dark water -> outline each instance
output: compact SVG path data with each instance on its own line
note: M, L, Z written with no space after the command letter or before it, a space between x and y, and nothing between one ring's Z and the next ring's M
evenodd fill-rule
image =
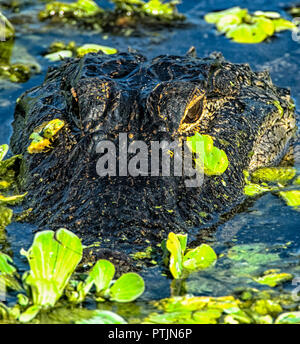
M283 8L289 3L252 0L244 1L220 1L214 0L204 1L194 0L184 1L178 7L180 12L187 16L188 26L180 29L168 29L149 33L143 37L118 37L92 32L85 32L71 28L46 27L35 19L37 8L42 8L43 2L23 1L29 5L23 8L24 13L16 14L4 11L8 17L24 21L23 25L16 25L17 33L16 44L26 47L42 67L41 73L32 77L28 82L5 89L0 82L0 144L8 143L12 132L11 124L17 97L26 90L41 83L50 64L42 55L53 40L74 41L79 45L86 43L93 43L111 46L121 51L131 46L150 58L162 54L184 54L191 46L195 46L198 56L204 56L214 51L221 51L225 58L232 62L249 63L252 69L257 70L268 69L275 84L290 89L296 104L296 108L300 109L300 86L299 77L300 55L300 41L293 41L291 31L284 31L268 41L260 44L237 44L218 34L212 25L208 25L202 18L205 13L238 5L247 8L251 11L260 10L278 11L286 18L291 19ZM236 244L250 245L255 252L267 251L277 256L278 260L262 261L257 271L278 268L285 272L292 271L295 277L300 276L299 262L300 256L300 212L289 207L274 194L265 194L250 205L247 210L238 214L221 225L207 238L207 242L213 246L219 254L226 253ZM231 293L234 288L250 283L248 278L236 272L246 267L225 257L219 259L215 267L208 271L194 274L186 280L185 287L187 291L195 294L218 295ZM19 254L20 248L28 248L32 241L32 226L13 223L7 227L7 241L2 244L2 248L11 252L16 263L21 271L27 270L26 261ZM146 280L147 290L143 297L144 300L170 296L169 285L171 280L160 276L160 268L154 267L143 275ZM296 167L300 173L300 154L296 159ZM292 290L292 285L287 283L284 288Z

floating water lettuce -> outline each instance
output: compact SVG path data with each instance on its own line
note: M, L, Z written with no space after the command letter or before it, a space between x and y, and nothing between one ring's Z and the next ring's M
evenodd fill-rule
M54 2L47 4L44 10L39 13L40 20L43 20L52 17L77 18L79 19L92 17L98 14L103 11L97 4L97 3L92 0L78 0L72 3Z
M0 273L10 274L14 274L16 272L16 268L12 265L13 261L9 256L1 252L0 253Z
M53 62L59 61L65 58L76 57L81 57L88 53L95 53L100 51L106 54L116 54L118 51L114 48L97 44L85 44L81 46L77 47L74 41L72 41L67 44L60 42L55 42L50 45L49 49L49 53L47 53L44 57Z
M26 193L19 195L6 196L0 195L0 205L4 205L2 204L9 205L14 205L22 201L27 194L27 191Z
M62 295L67 284L71 276L82 257L82 246L78 237L68 230L61 228L56 233L52 231L44 231L36 234L32 245L28 251L22 250L21 253L26 256L30 266L30 270L23 278L25 284L30 288L34 305L49 307L53 307L57 301Z
M151 0L146 3L143 2L142 7L142 11L153 16L158 16L160 17L173 19L175 11L175 5L179 2L177 1L173 1L169 3L163 3L162 1L158 0Z
M268 37L272 36L275 32L279 32L285 30L291 30L296 28L295 24L285 19L281 18L279 13L275 12L269 12L257 11L252 15L249 14L247 9L243 9L239 7L234 7L227 10L216 12L208 13L204 18L207 22L215 24L219 32L225 34L227 38L230 38L236 42L241 43L259 43L263 41Z
M9 146L6 144L4 144L0 146L0 161L2 161L7 153L9 149Z
M216 260L217 258L216 254L212 248L209 245L205 244L201 244L203 245L197 247L194 249L188 250L183 259L183 267L188 270L194 271L195 270L205 269L212 265Z
M110 297L110 300L120 302L131 302L137 298L143 293L145 288L143 279L139 275L135 273L126 273L121 276L113 285L110 289L109 293Z
M248 288L234 294L235 296L231 295L218 297L204 296L195 296L189 295L166 298L155 302L154 305L161 313L151 313L144 319L144 323L148 323L181 324L185 323L190 324L210 323L233 324L272 324L275 319L275 323L298 323L300 318L297 306L290 294L278 293L272 290L264 290L260 291L254 288ZM286 313L282 313L285 307L290 307L290 312Z
M18 276L16 269L13 265L12 266L13 260L9 256L1 252L0 253L0 287L3 285L7 288L10 288L14 290L18 291L22 290L22 288L18 281L16 277ZM0 288L0 297L3 290Z
M250 176L249 172L245 171L244 170L245 185L244 190L244 194L248 196L255 196L266 192L277 191L280 189L276 186L269 186L268 184L264 183L261 184L255 183L250 180ZM255 172L257 176L261 178L262 177L264 173L260 174L259 175L259 171ZM272 173L272 176L274 176L274 173Z
M75 291L71 292L69 297L70 301L77 302L82 302L94 284L96 288L97 301L104 301L107 299L118 302L130 302L136 299L143 293L145 288L144 281L137 273L125 273L115 281L113 279L115 272L115 268L113 264L106 260L99 260L90 271L88 276L83 283L79 283Z
M250 174L244 170L245 182L244 193L248 196L254 196L262 193L271 191L275 192L285 201L287 205L292 207L296 209L300 206L300 190L289 190L285 191L284 187L293 180L292 184L295 186L299 185L299 176L296 176L296 169L292 167L271 167L269 168L262 168L257 170L252 173L251 178L254 182L250 182ZM265 182L272 183L277 183L277 186L270 185L265 183ZM264 182L259 185L257 182Z
M293 207L298 208L300 205L300 190L293 190L289 191L283 191L279 192L279 195L283 198L287 205Z
M22 279L24 288L29 298L23 294L18 294L18 303L13 307L16 311L12 317L22 322L28 322L35 318L42 309L48 309L53 307L60 298L65 295L71 303L79 303L83 301L94 285L96 289L95 294L97 301L103 301L107 300L119 302L130 302L136 299L143 293L145 288L144 281L137 273L126 273L121 276L117 280L113 280L115 269L114 265L110 262L106 260L99 260L90 271L87 275L85 274L81 275L81 280L70 279L82 257L83 249L80 239L73 233L61 227L57 232L49 231L40 232L35 235L33 243L27 252L23 248L20 253L25 255L29 263L30 270L23 274ZM13 260L7 255L0 253L0 275L6 286L24 292L15 277L17 275L15 267L11 264ZM99 321L99 323L124 323L124 320L114 313L107 312L101 313L101 312L92 315L96 318L90 321ZM7 312L14 312L12 308L8 308ZM1 303L0 305L0 319L1 317ZM83 280L82 276L86 276L85 280Z
M61 50L56 52L50 53L45 55L45 58L52 62L55 62L60 61L66 58L70 58L74 56L73 55L72 51L68 50Z
M207 135L203 135L196 133L192 136L187 138L187 144L189 148L192 152L197 154L197 158L195 159L196 165L200 170L204 170L204 173L209 176L216 175L220 175L224 173L228 166L228 159L226 154L223 150L219 149L213 145L213 140L211 136Z
M65 123L63 120L59 119L54 119L46 123L36 129L30 136L31 142L27 149L30 154L32 154L46 152L51 148L51 143L54 141L55 137L60 130L64 127Z
M45 9L39 13L40 20L53 19L57 21L67 22L73 24L81 24L92 27L99 30L117 31L119 32L125 29L125 34L132 33L132 28L140 24L144 25L159 24L169 24L178 20L182 21L185 17L177 13L176 7L177 1L173 1L165 3L159 0L150 0L146 2L141 0L112 0L114 8L105 10L100 7L93 0L79 0L76 2L71 3L57 2L53 2L46 5Z
M286 183L291 180L296 176L296 169L292 167L265 167L267 168L262 168L258 169L251 174L251 180L252 180L257 183L258 182L271 182L275 183L279 182L282 183Z
M300 312L285 312L287 313L283 313L278 316L275 321L275 324L300 324Z
M153 313L148 316L145 320L145 323L181 324L215 324L224 312L231 310L238 311L241 303L232 296L218 297L210 297L202 296L198 297L190 296L183 296L181 297L176 297L163 299L155 303L155 305L158 309L162 309L164 312L163 314Z
M80 57L81 57L88 53L93 52L98 52L100 51L107 55L111 54L115 54L117 53L117 49L111 47L95 44L85 44L77 48L77 56Z
M168 250L170 254L168 262L169 269L174 279L178 279L182 277L186 272L199 270L207 268L216 262L217 257L215 253L211 247L205 244L200 245L194 249L186 250L187 239L187 235L177 234L170 232L166 241L162 243L162 250Z

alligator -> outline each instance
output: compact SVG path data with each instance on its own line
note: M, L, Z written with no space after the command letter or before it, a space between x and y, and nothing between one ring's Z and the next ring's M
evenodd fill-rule
M297 130L293 103L289 90L274 85L267 71L253 72L248 64L236 64L226 61L220 53L215 53L203 58L197 57L192 50L184 56L162 55L149 60L140 53L132 51L109 55L90 53L81 58L64 60L59 66L50 67L43 83L25 92L17 101L14 118L11 148L14 153L23 155L20 177L20 188L28 192L25 205L32 210L29 217L40 229L67 228L78 234L87 245L100 240L103 248L129 253L150 244L158 244L170 231L195 233L205 226L215 223L225 214L231 212L245 201L244 187L245 183L244 171L253 171L258 168L278 165L287 153ZM178 139L180 143L196 132L212 137L214 145L225 152L229 163L227 169L220 175L204 175L200 186L188 188L185 175L158 175L142 174L133 176L129 174L102 175L97 172L97 163L102 156L97 148L99 142L111 142L119 151L120 134L126 134L127 144L143 140L151 151L151 142L172 142ZM28 150L31 133L43 124L58 118L65 123L47 150L32 155ZM127 158L136 156L131 152ZM117 167L121 158L117 156Z

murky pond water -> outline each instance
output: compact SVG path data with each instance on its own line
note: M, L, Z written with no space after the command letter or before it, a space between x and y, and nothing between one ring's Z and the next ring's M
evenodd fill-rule
M163 54L183 55L191 46L195 46L198 56L205 56L214 51L220 51L230 62L249 63L253 70L269 69L273 81L276 85L289 88L296 105L296 109L300 109L300 83L299 78L300 56L300 41L293 40L291 32L285 31L260 44L238 44L217 33L214 27L203 20L203 15L208 12L224 9L224 2L215 0L204 1L194 0L184 1L178 7L179 11L187 16L188 25L180 28L172 28L156 31L150 31L143 37L124 37L76 29L72 27L60 27L46 26L33 19L39 9L45 5L42 1L25 1L20 13L13 13L8 9L3 12L16 23L19 21L24 23L16 24L15 54L26 48L28 53L32 55L41 66L41 72L31 77L28 82L21 84L0 83L0 144L9 143L12 130L11 124L16 100L25 90L42 83L48 67L52 64L42 56L53 40L74 41L79 45L86 43L93 43L111 46L124 51L130 47L150 58ZM268 193L248 204L244 210L205 233L200 233L201 239L214 247L220 257L215 267L204 272L194 273L184 282L183 291L197 295L211 295L215 296L231 294L236 287L255 284L246 277L248 269L255 266L259 272L274 268L293 273L295 277L300 276L299 262L300 258L300 212L288 206L276 195ZM6 240L0 243L0 249L11 253L21 273L28 269L25 258L19 254L21 248L27 249L32 242L34 226L17 223L12 223L6 229ZM155 266L143 274L147 287L146 291L136 306L139 310L133 312L141 312L140 308L146 307L146 301L170 296L170 279L161 275L161 269ZM226 1L226 8L242 5L250 11L261 10L270 10L280 12L284 17L290 18L283 8L289 3L252 0L245 0L240 5L240 1ZM255 264L250 259L242 262L228 258L228 253L237 245L243 245L248 255L267 252L277 259L263 259ZM296 153L296 168L300 174L300 148ZM290 283L285 283L284 290L291 290L295 287Z

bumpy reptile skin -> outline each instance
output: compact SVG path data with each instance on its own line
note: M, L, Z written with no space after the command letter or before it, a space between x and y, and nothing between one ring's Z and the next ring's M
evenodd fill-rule
M113 56L98 54L88 54L81 59L69 60L63 63L59 67L50 69L43 84L28 91L19 99L16 107L11 144L13 152L24 155L21 182L22 188L28 192L27 205L33 208L30 219L39 225L39 229L66 227L81 236L86 243L105 238L103 245L112 248L126 247L130 250L134 244L144 246L146 238L158 244L171 230L189 232L194 228L215 221L218 216L231 210L244 200L243 190L244 182L243 170L253 170L261 166L276 165L283 157L295 132L295 118L289 91L274 86L267 72L253 72L248 65L227 63L219 53L202 59L192 56L160 56L149 61L142 55L135 53L120 53ZM110 140L118 144L118 132L130 133L131 140L142 140L148 143L152 140L172 140L176 137L191 134L196 130L214 137L214 144L226 152L230 167L220 176L204 176L204 184L197 188L186 188L183 177L99 177L96 172L96 164L99 157L95 148L99 140ZM53 144L53 149L41 154L28 154L29 137L33 130L44 122L55 118L63 119L66 124Z

